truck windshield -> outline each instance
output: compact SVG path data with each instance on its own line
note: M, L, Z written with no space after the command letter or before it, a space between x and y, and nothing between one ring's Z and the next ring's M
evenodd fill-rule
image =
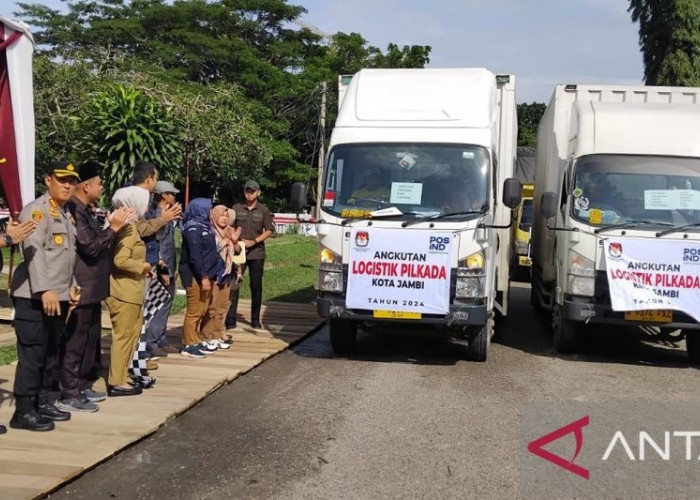
M622 155L592 155L578 159L575 165L571 194L571 212L573 217L588 224L599 226L618 224L634 221L643 221L648 224L673 225L693 224L700 222L700 159L672 157Z
M342 217L362 218L369 217L370 212L394 207L408 218L417 218L454 215L455 218L474 218L488 209L489 189L489 156L487 150L479 146L459 145L401 143L397 144L356 144L336 146L331 150L326 170L322 206L324 210Z

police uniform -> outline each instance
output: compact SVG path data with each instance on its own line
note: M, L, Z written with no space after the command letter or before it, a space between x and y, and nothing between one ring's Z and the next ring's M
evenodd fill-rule
M15 324L18 359L14 387L16 409L14 419L21 420L24 414L34 415L34 419L40 419L33 410L38 410L39 414L54 420L67 420L71 415L58 411L49 400L48 393L53 390L56 380L59 342L64 330L71 286L75 285L74 274L76 255L76 230L72 215L59 205L48 192L25 206L20 215L20 223L33 219L38 222L37 229L22 242L23 259L13 275L11 291L15 313ZM60 303L60 315L50 317L44 313L41 297L43 292L54 290L58 295ZM78 176L73 166L63 164L62 168L54 168L52 173L57 176Z

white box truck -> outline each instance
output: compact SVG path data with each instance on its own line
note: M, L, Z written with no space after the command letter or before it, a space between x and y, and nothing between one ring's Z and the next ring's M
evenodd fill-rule
M317 205L319 254L318 309L320 316L330 318L330 339L337 353L355 348L357 329L390 322L397 326L419 325L431 335L444 335L466 341L470 359L485 361L496 311L507 314L511 209L520 202L520 182L512 178L516 148L517 126L513 75L497 76L484 69L366 69L339 81L342 100L331 138ZM305 186L296 184L292 190L292 205L299 211L306 202Z
M555 349L565 353L575 351L583 334L595 325L648 326L659 335L685 334L690 357L696 361L700 355L696 306L687 308L683 300L700 302L695 290L677 285L695 271L683 254L700 248L700 88L633 86L557 85L539 127L538 132L532 243L532 280L531 303L538 309L551 311Z

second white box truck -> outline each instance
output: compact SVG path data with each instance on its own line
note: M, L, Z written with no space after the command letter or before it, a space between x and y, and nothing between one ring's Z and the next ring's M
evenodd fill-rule
M700 251L700 88L625 86L558 85L538 129L532 248L533 264L531 302L537 308L551 311L555 348L561 352L575 352L583 335L597 324L628 326L653 326L662 336L680 330L686 337L688 352L693 361L700 359L699 317L700 279L690 257Z

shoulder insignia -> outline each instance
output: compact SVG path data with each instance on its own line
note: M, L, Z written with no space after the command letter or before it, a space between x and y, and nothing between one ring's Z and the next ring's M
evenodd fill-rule
M31 216L32 220L41 222L39 221L43 220L43 212L40 210L34 210L31 212Z

